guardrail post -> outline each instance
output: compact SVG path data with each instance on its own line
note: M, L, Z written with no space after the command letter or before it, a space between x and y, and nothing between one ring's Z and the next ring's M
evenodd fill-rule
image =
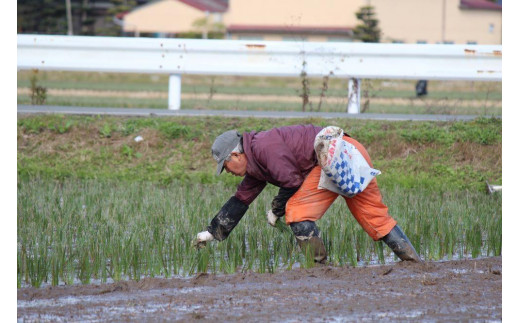
M361 80L359 79L358 79L353 78L349 79L349 90L347 108L347 113L352 114L359 114L360 112L360 105L361 95L360 97L361 90L360 92L361 86Z
M168 103L168 109L171 110L179 110L181 106L181 75L175 74L173 74L169 76L169 80Z

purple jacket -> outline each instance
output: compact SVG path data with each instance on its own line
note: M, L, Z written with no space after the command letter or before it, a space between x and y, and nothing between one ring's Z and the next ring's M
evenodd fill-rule
M317 165L317 160L313 145L315 137L322 128L311 125L298 125L275 128L267 131L243 133L243 147L247 160L246 175L238 187L235 197L248 206L261 192L268 183L285 188L295 188L300 187L308 173Z

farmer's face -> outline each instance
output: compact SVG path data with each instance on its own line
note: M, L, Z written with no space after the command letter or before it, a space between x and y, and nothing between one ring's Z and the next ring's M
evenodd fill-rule
M224 164L225 171L232 174L236 176L245 176L247 163L247 158L246 160L245 154L233 153L232 152L231 158L229 161L225 161Z

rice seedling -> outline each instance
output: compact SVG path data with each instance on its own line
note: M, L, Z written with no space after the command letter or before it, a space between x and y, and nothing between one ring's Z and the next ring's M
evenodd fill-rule
M300 250L289 227L281 220L275 229L267 224L265 214L276 191L276 187L268 186L250 207L246 215L227 239L222 242L211 242L203 249L197 250L191 245L198 231L204 230L225 201L233 194L233 187L222 183L202 185L176 181L167 186L144 182L66 179L60 182L47 179L21 178L18 187L17 286L33 286L116 281L128 279L138 280L144 277L190 276L199 273L228 273L252 271L265 273L291 269L296 266L309 268L315 265L309 250ZM408 235L421 257L428 260L451 258L492 256L501 254L501 196L488 195L482 192L458 191L441 192L425 188L405 189L401 187L388 187L382 192L390 213ZM373 241L361 228L349 212L343 200L339 198L317 223L328 251L330 263L337 266L383 263L397 259L383 243Z

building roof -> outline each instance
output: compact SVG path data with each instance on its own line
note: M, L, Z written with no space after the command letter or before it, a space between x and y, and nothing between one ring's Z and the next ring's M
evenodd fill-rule
M501 11L502 9L502 5L500 0L499 3L497 3L485 0L461 0L460 3L460 8L465 9L476 9L493 10L497 10Z
M287 26L265 25L230 25L227 29L228 32L233 33L273 33L292 34L296 33L315 34L343 35L347 34L351 36L353 28L349 27L330 27L322 26L324 27L308 26Z
M187 5L204 12L217 13L221 13L226 12L228 8L228 4L227 0L173 0ZM139 11L140 10L154 5L159 2L165 1L167 0L152 0L133 9L131 12Z
M214 13L221 13L226 12L228 8L228 4L226 0L177 0L179 1L193 7L202 11L206 11Z
M121 20L122 19L129 13L129 11L126 11L118 13L115 15L116 18Z

